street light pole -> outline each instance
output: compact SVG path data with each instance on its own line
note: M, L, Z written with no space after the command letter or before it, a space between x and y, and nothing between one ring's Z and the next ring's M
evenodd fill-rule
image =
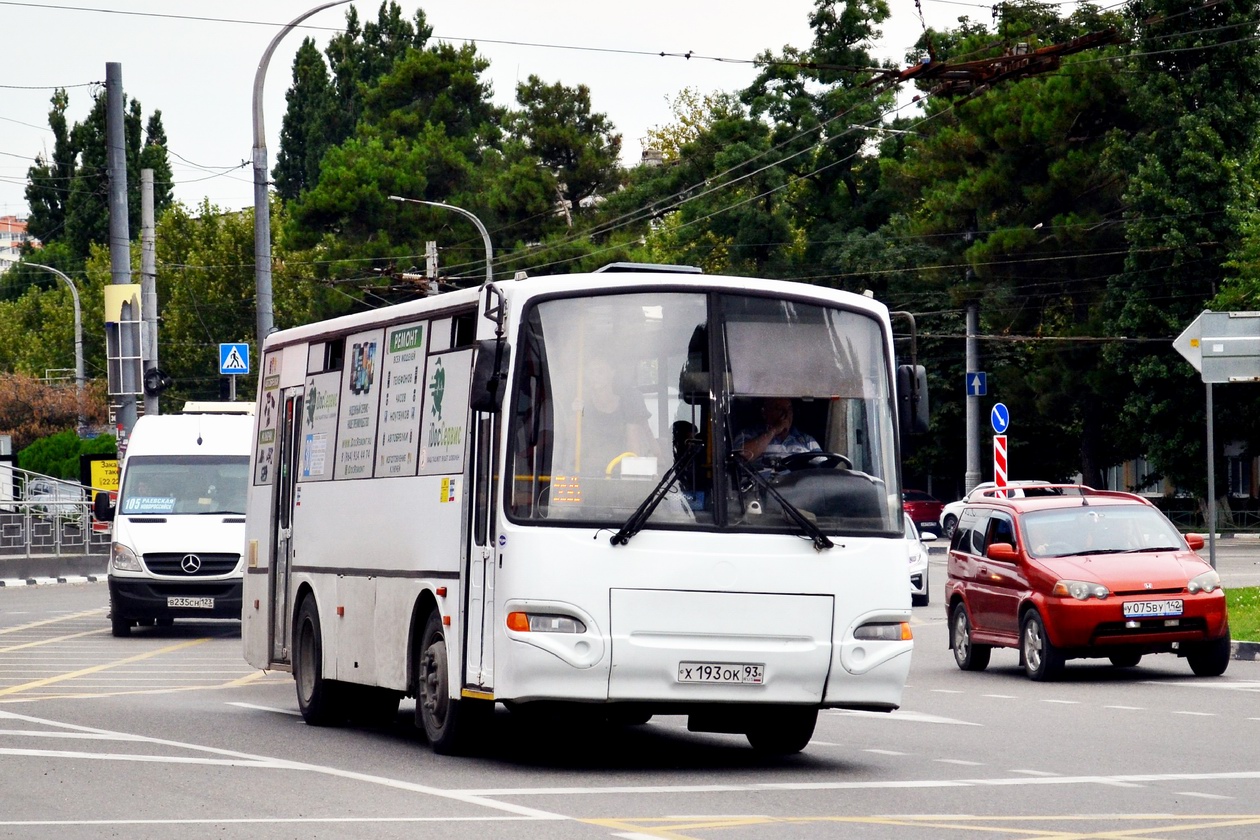
M77 404L78 414L77 419L78 425L77 432L81 437L86 428L84 396L85 381L81 313L79 294L75 285L69 277L57 269L50 266L27 262L25 265L47 271L60 277L69 287L72 297L74 309L75 347L75 371Z
M253 89L253 131L254 137L253 160L255 209L254 227L255 231L256 327L260 353L263 341L273 328L273 311L271 265L271 233L270 229L268 163L262 104L263 87L269 62L281 39L305 19L325 9L346 3L351 0L334 0L318 6L302 14L281 29L267 47L257 68Z
M492 283L493 279L492 266L492 245L487 230L477 216L465 209L444 203L390 195L389 200L401 202L412 203L443 208L456 212L470 219L480 232L486 252L485 263L485 280L486 284Z

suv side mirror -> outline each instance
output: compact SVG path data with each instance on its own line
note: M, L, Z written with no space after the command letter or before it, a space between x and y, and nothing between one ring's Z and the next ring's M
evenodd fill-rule
M998 561L1009 562L1016 562L1020 555L1013 545L1006 543L994 543L989 546L986 552L986 556L990 559Z
M110 494L108 491L101 491L96 494L93 501L93 512L96 520L106 522L115 520L115 508L111 501Z

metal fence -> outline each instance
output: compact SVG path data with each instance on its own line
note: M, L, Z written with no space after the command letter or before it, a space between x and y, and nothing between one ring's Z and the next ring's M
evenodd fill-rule
M50 557L96 555L108 554L112 531L102 523L95 523L89 501L59 500L52 504L41 501L6 501L0 509L0 561L13 557Z

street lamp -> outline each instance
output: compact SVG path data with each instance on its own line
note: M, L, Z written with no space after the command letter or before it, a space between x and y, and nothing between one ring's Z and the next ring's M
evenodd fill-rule
M489 285L493 280L492 265L492 246L487 230L477 216L464 209L439 202L415 199L392 195L387 198L394 201L418 204L443 208L456 212L470 219L475 225L481 234L486 252L485 263L485 282Z
M253 159L255 210L254 226L255 230L256 326L260 352L263 341L273 328L273 311L271 269L271 240L268 185L268 164L262 105L263 86L269 61L280 40L305 19L327 8L346 3L351 0L334 0L318 6L302 14L281 29L269 44L261 59L256 73L253 90L253 130L254 136Z
M70 278L62 272L50 266L28 262L24 265L50 272L61 278L68 286L71 292L74 308L75 350L75 372L78 415L77 419L78 425L77 431L80 436L84 433L86 427L85 416L84 393L85 383L82 330L80 299L76 286Z

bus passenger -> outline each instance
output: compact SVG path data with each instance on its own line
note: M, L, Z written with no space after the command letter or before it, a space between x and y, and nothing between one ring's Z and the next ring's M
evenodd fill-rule
M618 384L613 366L606 358L594 357L586 363L581 406L581 472L586 475L611 474L615 469L617 460L623 455L653 457L657 456L657 444L648 425L650 414L644 401L631 390Z

